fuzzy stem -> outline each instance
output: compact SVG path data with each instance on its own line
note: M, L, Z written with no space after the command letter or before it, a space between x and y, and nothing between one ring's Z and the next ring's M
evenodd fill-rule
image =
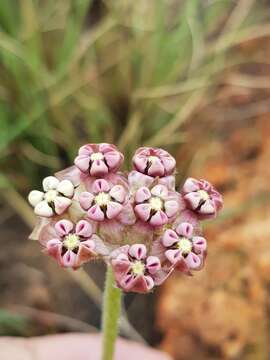
M121 309L121 290L115 287L114 275L113 274L112 269L109 265L107 269L105 287L103 305L103 316L102 320L103 340L103 348L102 360L113 360L114 353L115 347L115 342L117 337L118 331L118 326L120 317Z

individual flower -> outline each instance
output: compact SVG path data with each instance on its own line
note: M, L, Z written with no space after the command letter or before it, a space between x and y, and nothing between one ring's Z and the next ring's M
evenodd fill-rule
M223 199L221 195L208 181L204 180L197 180L192 178L188 178L185 182L182 189L182 194L187 208L193 211L202 219L211 218L216 217L218 211L222 208L223 204Z
M75 225L70 221L65 219L58 221L55 225L55 231L57 237L52 239L47 242L46 247L48 254L55 258L61 266L66 267L70 267L76 269L82 264L88 261L97 255L96 250L96 241L98 238L93 232L91 224L85 220L81 220Z
M84 173L89 174L95 177L102 176L106 175L111 172L116 172L120 167L122 163L124 158L122 153L120 153L114 145L105 143L99 144L88 144L83 146L79 149L78 156L75 158L74 163L79 170Z
M110 220L116 218L120 214L123 209L123 205L126 200L127 194L125 188L121 185L112 185L104 179L97 179L93 184L93 188L92 192L82 192L79 197L79 201L82 208L87 211L87 215L91 220L98 221L102 221L106 219Z
M74 186L70 180L65 180L59 181L55 176L50 176L43 179L43 186L44 192L36 190L31 191L28 196L29 203L34 207L34 211L36 215L44 217L51 217L55 215L59 215L63 214L72 203L72 198L74 194Z
M114 252L111 257L111 262L117 285L122 289L127 292L131 291L135 292L144 293L149 292L155 285L155 278L161 269L161 266L159 258L155 256L147 256L147 250L145 245L141 244L135 244L130 246L128 245L121 247Z
M135 203L134 210L136 215L141 221L149 223L152 227L161 226L168 223L171 219L175 217L179 209L179 204L177 199L177 195L175 192L169 191L165 185L156 185L151 189L146 187L142 187L136 191L134 199Z
M203 264L203 261L206 255L207 244L205 238L198 236L194 235L194 227L189 223L185 222L178 225L175 231L171 229L167 229L164 233L161 239L161 242L165 249L165 256L170 263L177 269L187 272L190 270L197 270L201 268Z
M140 147L135 153L133 158L133 162L135 169L139 172L152 177L162 177L170 175L174 173L175 171L176 162L174 158L166 151L162 149L156 148L144 147Z

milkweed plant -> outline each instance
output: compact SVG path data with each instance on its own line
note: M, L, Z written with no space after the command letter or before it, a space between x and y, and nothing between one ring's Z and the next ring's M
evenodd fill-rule
M176 191L175 186L176 160L167 151L158 148L142 147L137 150L132 158L133 168L130 172L121 172L120 168L125 156L112 144L86 144L80 148L72 166L44 179L42 185L43 191L31 190L28 199L39 219L31 237L37 239L48 255L54 258L61 267L76 269L93 260L102 260L108 267L105 289L103 316L103 360L113 359L114 345L117 334L117 327L122 292L134 292L147 294L163 283L176 270L188 275L203 268L207 252L207 242L202 233L200 223L204 220L216 217L223 204L222 196L208 181L189 178L185 181L180 191Z

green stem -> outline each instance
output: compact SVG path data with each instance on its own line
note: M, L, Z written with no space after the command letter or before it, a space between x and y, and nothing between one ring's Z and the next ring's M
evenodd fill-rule
M121 289L116 288L115 284L114 277L112 270L110 266L108 266L107 270L105 286L103 305L103 316L102 320L103 340L103 349L102 360L113 360L114 353L115 347L115 342L117 337L118 331L118 326L120 317L121 309Z

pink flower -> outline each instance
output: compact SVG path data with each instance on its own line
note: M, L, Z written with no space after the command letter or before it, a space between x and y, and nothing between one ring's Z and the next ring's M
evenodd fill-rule
M177 197L177 193L168 190L168 188L164 185L155 185L151 190L146 187L142 187L136 191L135 196L135 205L134 209L135 213L140 220L144 222L148 222L152 227L161 226L168 223L171 219L175 217L179 209L179 205Z
M174 158L166 151L162 149L157 148L141 147L135 153L133 159L133 163L136 170L141 173L148 175L152 177L162 177L167 176L173 174L175 170L176 162Z
M122 153L120 153L114 145L105 143L99 144L89 144L82 146L79 150L78 156L75 158L74 162L78 169L82 172L88 174L95 177L107 175L110 172L116 172L120 167L123 161L124 157Z
M179 224L175 231L171 229L166 230L161 239L161 243L165 248L165 256L167 259L175 268L185 272L189 272L189 270L198 270L202 267L204 259L206 255L207 244L205 238L198 236L193 235L194 230L193 226L189 223L184 223Z
M49 240L46 244L48 254L55 258L61 266L66 267L77 268L84 263L97 256L96 242L101 240L93 232L91 224L87 221L81 219L75 226L70 220L60 220L55 225L56 238Z
M141 244L135 244L130 246L128 245L119 248L113 252L111 262L114 272L117 285L122 289L127 292L131 291L141 293L149 292L155 285L155 278L161 269L161 266L159 258L155 256L147 256L147 250L145 245Z
M98 221L103 221L106 219L110 220L116 218L120 214L123 209L123 205L126 201L127 195L125 188L121 185L112 185L104 179L97 179L93 184L93 188L92 192L82 192L79 197L79 201L82 208L87 211L87 215L91 220Z
M222 208L223 204L223 200L221 195L208 181L204 180L197 180L192 178L188 178L184 184L182 190L183 198L185 202L187 208L193 211L198 215L200 219L204 219L216 217L218 211Z

